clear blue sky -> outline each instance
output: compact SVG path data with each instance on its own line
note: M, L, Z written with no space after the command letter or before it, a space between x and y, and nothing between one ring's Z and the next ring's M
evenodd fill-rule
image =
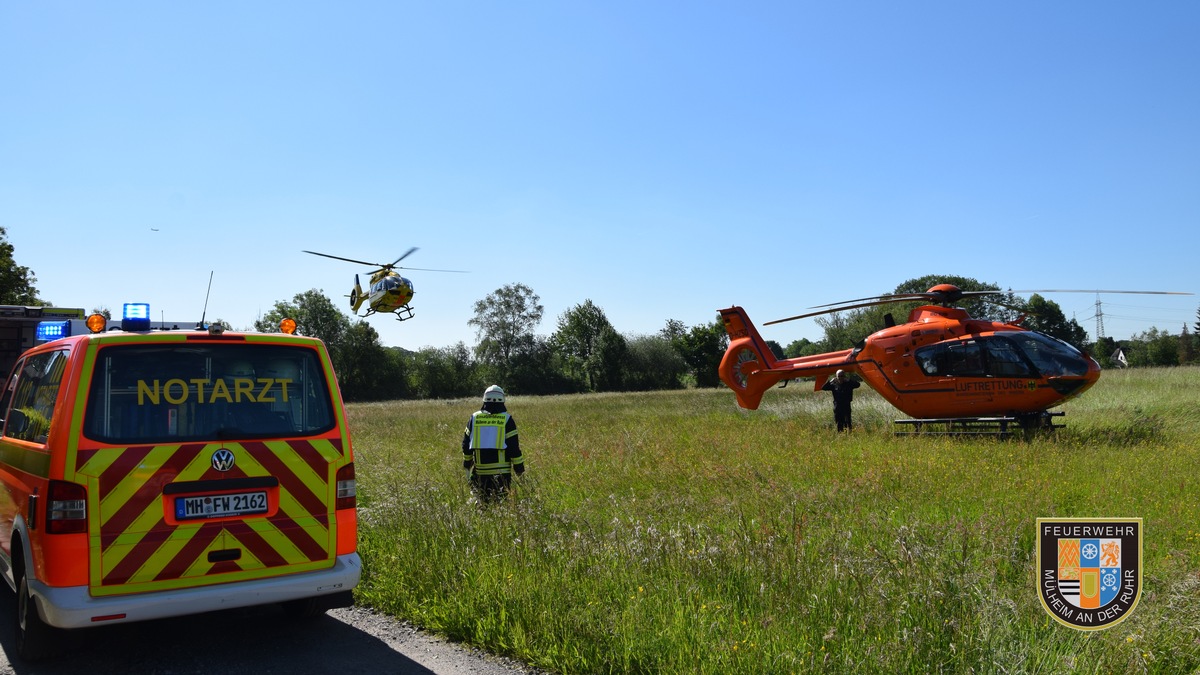
M278 302L315 287L343 307L358 266L303 254L305 249L385 263L416 245L408 266L470 270L470 274L409 273L416 285L415 319L369 318L385 344L411 348L475 342L473 304L507 283L526 283L546 307L539 334L552 334L558 315L590 298L623 334L654 334L671 318L693 325L712 321L718 308L740 303L759 324L815 305L888 292L903 281L928 274L957 274L1011 288L1200 291L1200 2L1055 2L391 2L174 2L7 2L0 6L0 222L45 300L86 309L144 300L169 320L199 318L211 270L214 274L207 316L244 328ZM1106 334L1120 339L1155 326L1174 333L1195 322L1200 297L1103 295ZM1046 295L1093 332L1095 295ZM768 340L819 339L820 327L808 320L764 328Z

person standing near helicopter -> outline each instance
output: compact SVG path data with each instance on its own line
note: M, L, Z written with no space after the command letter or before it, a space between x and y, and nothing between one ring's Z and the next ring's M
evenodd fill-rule
M834 417L838 432L851 430L851 402L853 398L853 390L861 386L858 381L847 376L844 370L838 369L834 378L826 382L822 389L832 393L834 406Z
M463 466L473 491L482 503L490 503L498 501L504 497L510 487L513 473L519 476L523 474L525 468L515 421L506 408L504 390L497 385L491 385L485 390L481 409L473 414L468 421L462 440Z

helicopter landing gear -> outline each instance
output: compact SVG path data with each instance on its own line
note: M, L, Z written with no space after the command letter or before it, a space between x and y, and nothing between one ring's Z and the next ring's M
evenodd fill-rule
M993 436L999 438L1007 438L1017 433L1023 433L1026 438L1038 431L1060 429L1063 425L1054 423L1053 418L1064 416L1064 412L1044 412L992 417L973 417L895 420L894 436L933 435L970 436Z
M1066 413L1062 411L1053 412L1043 411L1042 412L1017 415L1016 419L1021 428L1026 431L1043 430L1052 430L1064 427L1064 425L1054 423L1054 417L1062 417Z
M403 321L413 317L413 310L407 304L396 309L394 313L398 321Z

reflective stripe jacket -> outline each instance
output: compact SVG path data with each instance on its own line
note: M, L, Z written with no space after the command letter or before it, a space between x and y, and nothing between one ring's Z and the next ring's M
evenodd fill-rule
M462 447L464 455L464 467L469 469L473 466L476 475L492 475L516 473L521 474L524 470L523 460L515 421L509 413L501 411L495 412L481 410L474 413L468 422L463 436Z

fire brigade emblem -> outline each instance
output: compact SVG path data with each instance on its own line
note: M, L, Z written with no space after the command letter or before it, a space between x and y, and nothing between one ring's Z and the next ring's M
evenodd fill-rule
M232 451L225 448L221 448L213 453L211 460L212 467L217 471L222 472L226 472L232 469L235 464L235 457Z
M1038 518L1037 525L1038 588L1044 608L1058 622L1078 630L1096 630L1106 628L1122 621L1133 611L1140 597L1142 573L1142 518L1081 519L1067 518Z

